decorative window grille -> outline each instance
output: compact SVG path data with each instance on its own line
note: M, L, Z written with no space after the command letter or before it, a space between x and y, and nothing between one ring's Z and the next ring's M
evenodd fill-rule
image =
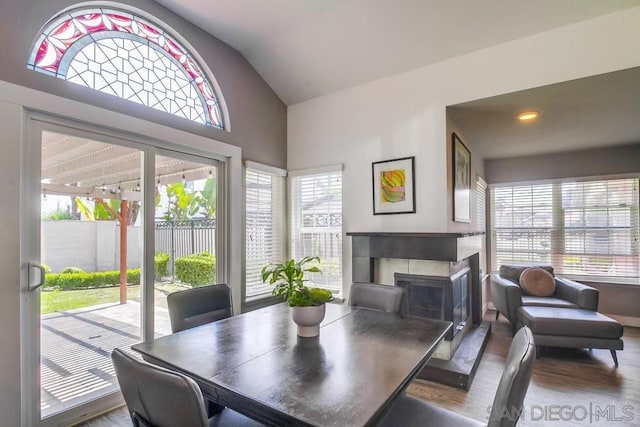
M318 256L321 260L320 268L322 272L309 275L315 286L326 288L337 294L341 294L342 290L342 174L340 169L327 172L308 174L304 172L296 173L291 179L290 217L291 225L291 253L294 258L299 259L305 256Z
M64 13L50 21L36 40L28 62L28 68L184 118L224 130L224 124L218 97L210 80L192 54L170 34L159 26L131 13L115 9L93 8L83 8Z
M571 276L638 284L640 275L639 236L639 179L628 179L549 183L491 188L492 216L492 255L494 272L503 263L543 263L552 265L557 273Z
M263 266L269 263L283 261L286 255L285 250L285 181L284 172L271 172L263 170L259 165L248 162L245 175L246 201L246 293L246 298L254 298L270 294L272 289L270 285L262 283L261 270Z

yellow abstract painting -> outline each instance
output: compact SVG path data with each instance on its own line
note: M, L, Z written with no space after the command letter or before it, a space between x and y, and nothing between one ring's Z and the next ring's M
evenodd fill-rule
M380 175L380 184L381 188L380 195L382 203L397 203L405 200L405 169L397 169L395 170L390 170L382 171Z

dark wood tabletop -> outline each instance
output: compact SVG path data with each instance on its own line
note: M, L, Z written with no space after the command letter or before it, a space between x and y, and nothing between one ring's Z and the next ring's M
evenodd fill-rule
M392 400L399 395L426 362L451 326L450 322L409 317L328 303L319 338L297 338L295 325L290 317L290 308L284 303L221 320L133 346L146 360L181 372L195 380L207 397L269 425L352 426L372 425L378 419Z

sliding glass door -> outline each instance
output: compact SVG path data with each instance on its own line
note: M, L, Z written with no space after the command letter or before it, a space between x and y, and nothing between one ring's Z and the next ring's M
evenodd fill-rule
M133 343L170 333L166 296L173 291L217 282L217 275L224 275L224 252L219 225L224 164L216 160L168 150L119 136L78 129L31 119L28 130L29 136L24 148L23 205L25 224L22 231L24 244L23 258L27 273L25 327L29 332L23 345L26 361L23 373L29 385L27 425L69 425L91 414L113 407L121 399L109 353L116 347L128 350Z

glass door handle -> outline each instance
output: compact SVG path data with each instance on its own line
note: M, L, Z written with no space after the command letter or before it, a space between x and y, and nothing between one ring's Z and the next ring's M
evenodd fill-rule
M28 263L28 288L31 292L41 287L45 282L45 277L46 273L45 269L42 265L34 263Z

